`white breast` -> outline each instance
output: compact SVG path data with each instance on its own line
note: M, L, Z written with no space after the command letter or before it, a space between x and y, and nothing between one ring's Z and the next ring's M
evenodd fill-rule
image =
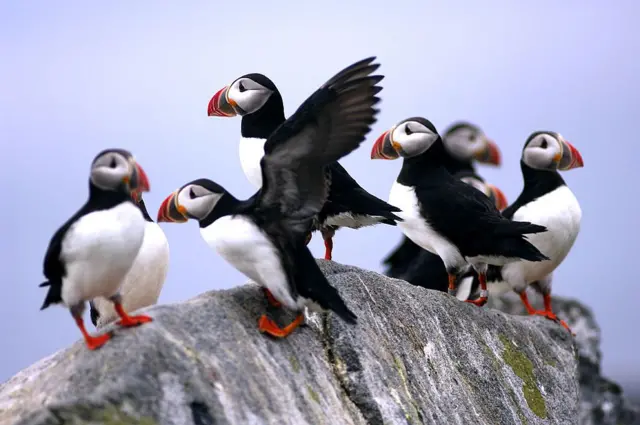
M428 218L423 217L420 212L417 198L413 187L404 186L396 181L393 185L390 194L388 203L403 210L401 213L394 213L404 220L396 224L408 238L421 247L439 256L448 268L458 268L466 264L466 262L456 247L445 238L437 233L428 223Z
M84 216L70 227L62 243L61 256L66 265L67 275L63 280L62 299L68 307L100 296L107 297L114 295L118 290L131 267L142 244L145 231L145 221L139 209L132 202L125 202L111 209L94 212Z
M145 307L156 304L165 281L169 265L169 246L166 236L158 224L153 222L145 222L145 230L143 242L132 267L125 277L120 292L122 296L124 309L129 313ZM117 316L112 303L105 299L99 298L94 300L94 305L100 314L97 325L100 327L113 321Z
M242 170L249 181L256 189L260 189L262 185L262 173L260 163L261 160L264 155L264 145L267 139L253 138L246 138L242 137L239 146L239 153Z
M520 221L527 221L547 227L547 232L537 234L527 235L527 239L549 258L549 261L539 262L520 261L506 265L503 269L503 276L513 286L521 286L544 278L553 271L565 258L574 244L580 229L582 212L579 204L575 196L567 186L562 186L515 211L513 219Z
M268 288L275 297L287 307L294 310L300 309L304 304L301 299L294 300L290 293L288 281L278 251L266 235L256 224L246 217L241 215L222 217L205 228L201 228L201 234L204 240L221 255L224 259L249 278L264 287Z

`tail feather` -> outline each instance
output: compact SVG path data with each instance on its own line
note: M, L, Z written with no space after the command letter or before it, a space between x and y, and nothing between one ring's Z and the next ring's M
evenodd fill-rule
M529 222L517 221L508 221L504 220L500 226L496 226L495 234L501 236L517 236L527 234L533 234L545 232L548 230L545 226L534 224Z
M501 251L508 257L515 257L534 262L549 260L547 256L541 252L530 242L523 236L518 237L511 237L502 239Z
M321 307L326 310L330 310L337 314L341 319L350 324L355 324L357 321L357 317L348 307L340 295L337 289L330 284L307 247L303 245L298 248L296 254L296 273L294 277L298 291L300 295L317 303Z
M414 259L418 256L422 249L408 238L404 236L401 242L387 257L382 260L382 263L387 266L386 275L391 277L400 278L402 274L406 271Z
M57 304L62 302L61 293L61 285L54 282L49 281L45 281L38 286L41 287L45 287L49 286L49 289L47 293L44 301L40 309L43 310L53 304Z

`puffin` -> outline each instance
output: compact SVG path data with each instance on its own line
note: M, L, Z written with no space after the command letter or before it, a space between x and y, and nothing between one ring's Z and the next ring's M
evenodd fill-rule
M530 236L529 241L548 256L548 260L540 262L519 261L496 267L489 267L487 278L493 293L503 292L505 286L517 292L529 315L539 315L558 322L570 332L568 325L563 321L559 321L551 306L551 275L567 256L576 241L580 229L582 213L579 202L562 177L559 172L583 167L584 163L580 152L560 134L552 131L536 131L529 136L524 145L520 162L524 184L522 191L514 203L507 207L503 212L504 217L516 221L528 221L547 228L547 232ZM543 296L545 310L535 310L529 302L526 287L532 284Z
M62 304L68 308L83 336L88 349L94 350L104 345L111 337L111 332L94 337L88 333L84 325L83 316L86 301L101 297L109 299L120 319L118 324L124 327L130 327L153 321L151 317L144 315L129 316L123 307L120 289L125 277L131 268L143 242L145 230L145 221L142 213L131 198L131 191L149 192L149 182L146 174L130 152L123 149L107 149L99 153L91 163L88 199L82 207L56 231L50 241L44 258L43 273L47 280L38 286L49 287L41 311L53 304Z
M438 255L442 259L448 275L448 293L455 294L456 276L469 265L478 273L481 290L480 299L466 301L482 307L487 301L486 273L488 265L502 265L522 259L536 262L547 260L547 256L528 241L525 235L546 232L545 226L523 221L516 221L505 218L487 196L453 176L442 164L446 155L444 144L435 127L430 121L422 117L412 117L402 121L380 135L372 147L371 158L392 160L400 157L404 158L401 170L391 189L388 203L403 209L398 215L403 219L398 225L404 234L420 247Z
M169 264L169 246L168 241L161 227L150 217L140 191L133 191L131 195L134 202L140 210L145 220L145 226L143 242L132 267L125 278L121 288L122 304L126 311L134 311L157 303L167 275ZM98 328L114 321L118 316L111 303L101 297L90 301L90 317L93 324Z
M430 252L420 248L418 255L411 262L407 269L399 278L417 286L444 292L448 291L448 277L446 269L440 257ZM471 171L462 171L453 175L457 178L478 190L490 199L495 205L498 210L504 210L508 205L506 197L502 191L494 185L485 182L483 178ZM469 266L458 278L457 282L456 295L458 299L464 300L468 299L473 289L473 277L477 275L473 269Z
M215 93L208 104L208 116L225 117L241 116L241 137L239 145L239 153L242 169L249 182L258 190L262 185L262 176L260 161L265 151L265 144L270 135L285 121L283 99L275 84L265 75L257 73L249 73L238 78ZM371 194L361 187L342 165L335 161L324 167L329 185L329 195L326 202L314 221L313 231L320 231L325 245L325 259L332 260L333 236L340 227L355 229L378 224L396 225L398 209ZM359 65L363 69L370 65L372 58L367 58ZM307 243L312 239L309 232Z
M496 143L488 137L480 127L467 121L457 121L450 125L443 134L443 141L446 154L443 158L443 165L451 174L466 173L477 176L473 162L496 166L501 166L501 156L500 151ZM381 261L386 269L384 273L389 277L401 278L417 257L423 258L428 254L404 235L399 245ZM438 262L438 258L431 258L431 261Z
M182 186L167 197L159 208L157 221L181 223L193 219L198 221L202 238L227 261L239 271L262 287L269 303L277 307L282 306L297 313L295 321L282 328L266 315L261 315L257 328L262 332L277 338L285 338L304 321L304 310L316 311L331 310L347 323L356 324L357 318L321 271L306 244L306 238L316 217L326 203L330 185L324 167L356 149L363 142L379 111L373 107L381 100L376 96L383 88L378 84L384 77L380 75L371 75L380 65L372 63L375 57L355 63L336 74L303 102L296 112L274 131L266 140L264 154L260 161L262 177L262 187L247 200L239 200L217 183L203 178L192 181Z

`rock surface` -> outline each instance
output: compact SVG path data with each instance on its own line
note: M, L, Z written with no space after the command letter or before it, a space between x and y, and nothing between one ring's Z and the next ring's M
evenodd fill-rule
M554 310L560 318L566 321L576 335L575 339L578 353L578 365L580 389L579 425L640 425L640 407L632 405L626 400L619 385L601 376L600 367L602 356L600 350L601 332L590 309L574 300L554 296L552 305ZM497 298L492 298L487 306L515 315L525 315L526 312L518 296L514 293L510 293ZM529 298L536 309L543 309L541 298L535 291L529 291Z
M169 424L173 425L250 424L381 424L575 424L579 415L578 352L569 333L556 324L540 317L519 317L462 303L446 294L429 291L362 269L319 260L320 265L360 320L356 326L347 326L332 314L322 314L284 340L273 340L257 332L257 318L267 307L261 291L253 284L228 290L210 292L180 304L156 306L146 310L156 321L135 329L117 330L114 339L98 351L89 352L81 341L31 366L0 386L0 424ZM275 310L271 314L283 324L293 315Z

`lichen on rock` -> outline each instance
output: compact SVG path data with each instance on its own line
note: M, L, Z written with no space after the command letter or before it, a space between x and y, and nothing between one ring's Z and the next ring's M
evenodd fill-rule
M573 338L557 324L540 317L515 317L498 311L472 306L442 293L426 290L376 273L319 259L321 268L359 318L356 326L347 325L331 313L322 314L316 325L302 327L285 339L271 339L257 331L256 322L267 306L262 293L254 283L223 291L212 291L185 302L144 309L156 320L138 328L116 331L115 337L99 351L89 352L81 341L20 372L0 387L0 425L55 425L93 423L133 423L141 425L285 424L369 425L494 424L574 424L579 415L578 362ZM272 313L284 322L293 315L281 309Z

